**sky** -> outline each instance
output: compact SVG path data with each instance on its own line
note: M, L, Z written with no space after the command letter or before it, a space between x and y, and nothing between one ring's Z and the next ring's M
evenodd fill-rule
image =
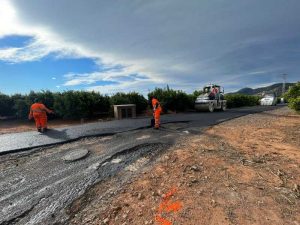
M233 91L246 87L254 88L282 82L280 75L288 73L288 82L300 81L300 0L294 0L153 0L149 1L141 0L88 0L0 0L0 92L7 94L27 93L31 90L37 91L44 90L58 91L73 90L97 91L104 94L135 91L145 94L157 87L169 87L190 93L201 88L207 83L216 83L224 86L225 92Z

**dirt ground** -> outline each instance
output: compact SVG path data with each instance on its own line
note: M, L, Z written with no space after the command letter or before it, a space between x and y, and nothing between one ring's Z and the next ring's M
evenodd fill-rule
M111 193L111 197L105 204L97 197L99 193L109 189L115 182L114 178L104 183L99 183L93 187L79 199L74 202L68 211L71 217L70 224L102 224L129 225L151 224L170 225L245 224L300 225L300 116L292 113L288 108L282 108L277 110L263 113L250 115L222 123L208 129L201 135L190 136L165 153L154 165L142 171L140 175L126 185L117 193Z

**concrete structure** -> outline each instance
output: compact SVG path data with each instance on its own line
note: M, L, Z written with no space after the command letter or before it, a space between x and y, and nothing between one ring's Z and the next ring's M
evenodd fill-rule
M128 104L124 105L114 105L114 117L117 119L132 118L136 118L136 105L134 104Z
M87 156L89 152L87 149L76 149L66 154L63 158L64 161L66 161L70 162L78 160L83 158Z

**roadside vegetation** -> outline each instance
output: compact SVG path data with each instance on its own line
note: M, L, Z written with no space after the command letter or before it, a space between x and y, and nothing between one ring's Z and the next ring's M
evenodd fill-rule
M230 108L234 108L248 106L254 106L259 104L259 101L260 97L258 96L253 95L239 94L228 94L224 96L227 101L227 107Z
M154 95L160 100L164 113L173 112L181 112L195 109L194 108L194 103L196 99L203 91L195 90L192 94L188 94L180 90L175 90L168 87L164 88L157 88L148 94L148 99L136 92L124 93L119 92L111 96L101 94L97 92L77 91L53 92L49 91L31 92L25 95L19 94L10 95L0 94L0 116L3 117L23 119L27 118L30 106L36 98L41 99L48 108L52 109L57 113L53 117L57 118L68 119L93 118L100 117L108 117L112 115L113 105L120 104L136 104L138 114L142 114L148 109L150 109L150 97ZM224 96L228 103L228 107L231 108L235 107L252 106L257 105L260 97L241 94L228 94ZM291 100L292 104L296 101L299 103L299 98L296 100Z
M285 93L284 97L288 103L288 106L292 109L298 112L300 112L300 82L297 82L294 86L290 87L286 94Z

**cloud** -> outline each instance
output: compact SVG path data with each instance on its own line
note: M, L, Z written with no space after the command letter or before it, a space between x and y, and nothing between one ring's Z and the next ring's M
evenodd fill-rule
M75 74L77 73L69 73L64 75L65 81L64 86L90 85L94 85L87 88L90 90L100 91L104 93L110 94L112 90L116 92L121 90L127 92L130 90L134 90L134 86L138 86L140 91L144 91L141 86L143 84L149 85L149 83L153 85L155 84L159 85L159 83L146 76L144 76L132 73L128 68L111 68L104 71L99 72L87 73ZM100 83L100 85L95 85L96 83Z
M41 44L40 45L38 41L35 41L23 47L19 47L17 48L15 47L0 49L0 60L5 61L11 63L17 63L31 61L37 61L53 52L53 49L46 45Z
M230 2L222 0L187 1L177 0L156 0L150 1L130 0L116 1L92 0L88 1L72 0L49 1L45 0L30 0L22 1L12 0L9 7L12 13L9 20L13 25L10 32L14 31L18 27L22 27L21 31L30 33L35 36L36 42L21 49L3 49L0 58L13 62L25 60L36 60L43 57L51 52L55 52L58 57L89 57L98 62L99 70L89 74L71 74L64 85L70 86L83 84L88 85L88 89L98 89L102 86L92 86L101 81L112 81L116 83L104 86L108 90L144 90L149 87L169 84L174 87L191 90L210 82L225 84L230 88L266 82L260 80L263 74L256 72L267 71L265 78L276 82L275 75L284 72L290 74L290 79L296 80L299 71L298 64L300 53L299 41L300 37L299 27L300 23L300 2L296 0L283 1L279 0L261 0L246 1L234 0ZM120 84L124 77L130 78L134 74L143 75L148 78L144 80L131 79ZM121 64L122 71L101 72L103 68L110 68ZM234 81L235 85L232 85L234 76L240 79Z

